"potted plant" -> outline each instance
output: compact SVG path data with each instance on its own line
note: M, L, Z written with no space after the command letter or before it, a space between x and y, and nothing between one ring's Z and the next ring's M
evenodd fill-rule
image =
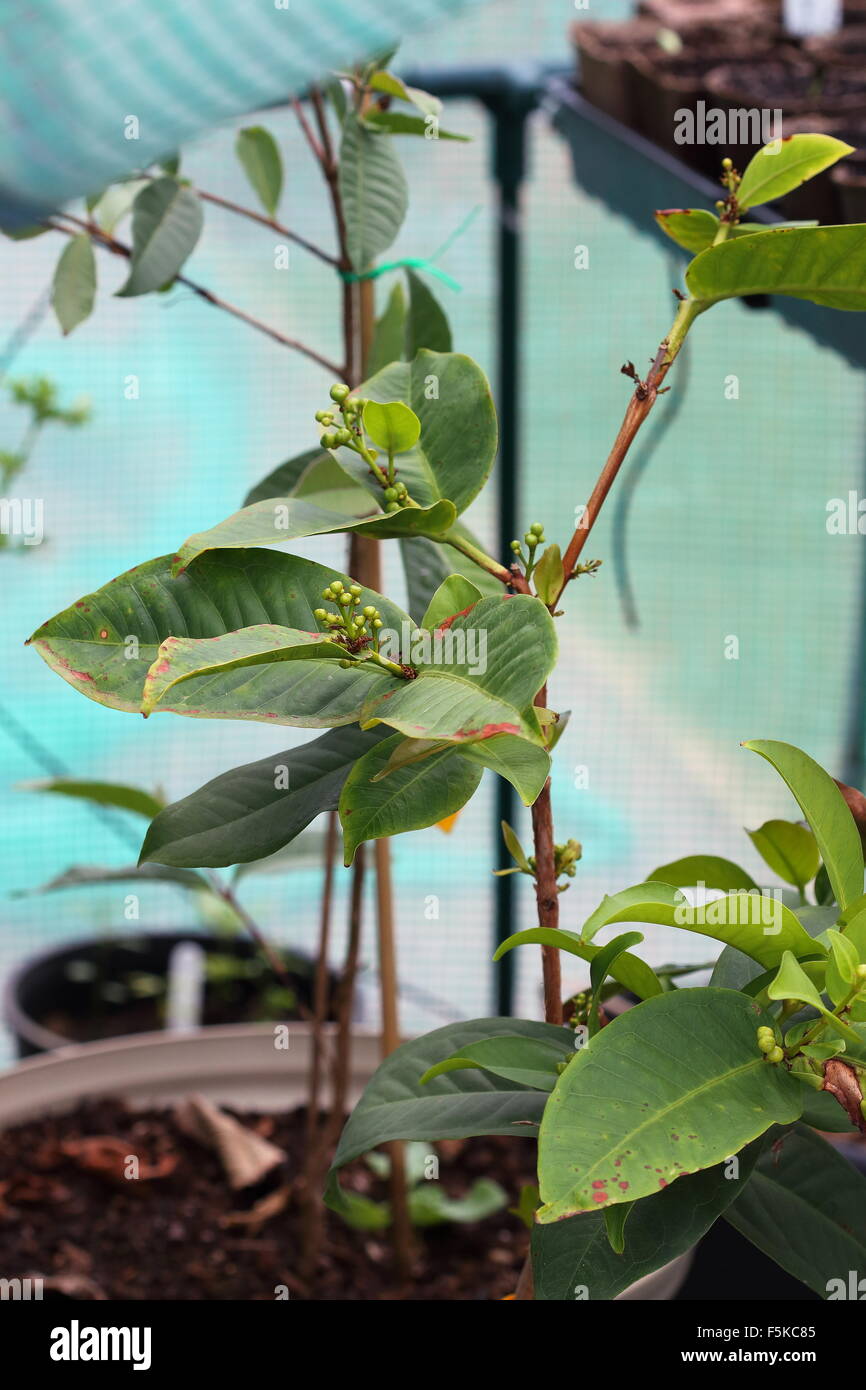
M705 933L742 952L758 974L700 990L672 989L632 951L636 932L598 946L593 933L613 921L662 920L704 931L678 887L666 883L606 900L579 934L559 930L560 879L573 873L580 846L555 840L550 799L549 762L564 721L546 693L556 660L556 624L568 586L599 568L584 552L587 539L631 443L654 407L688 332L710 307L741 294L789 293L840 309L866 306L866 271L861 227L754 229L742 217L840 158L848 148L830 137L804 135L755 156L742 176L726 161L720 216L703 209L657 214L667 233L694 252L673 324L644 379L630 362L623 370L635 385L624 420L577 530L562 551L534 521L506 558L488 554L457 520L490 475L496 440L495 414L485 378L471 359L427 343L444 328L427 295L402 315L391 300L376 335L385 365L365 379L335 381L315 412L322 459L337 465L366 498L363 513L342 514L291 495L300 466L281 470L290 483L50 618L30 639L48 665L85 696L121 710L329 728L309 766L340 737L341 759L322 809L336 796L347 864L362 864L365 845L451 817L473 795L485 767L510 780L533 813L533 852L514 844L515 867L534 879L540 925L503 946L541 944L546 1021L482 1020L451 1026L396 1049L375 1075L343 1134L333 1172L382 1144L539 1132L541 1206L532 1220L539 1297L572 1297L549 1271L551 1239L567 1242L566 1264L588 1243L594 1251L589 1297L610 1297L690 1248L708 1212L750 1195L719 1171L729 1162L743 1181L763 1159L761 1137L798 1119L810 1087L838 1090L851 1116L857 1074L857 998L862 982L853 915L863 888L863 860L855 825L837 790L806 756L772 743L757 747L781 769L810 822L838 908L828 945L810 935L793 910L757 895L747 899L759 922L741 923L741 894L727 894ZM297 785L237 768L231 797L214 798L205 787L155 816L142 847L142 862L202 868L253 860L287 842ZM348 284L366 283L402 216L404 193L382 141L390 113L370 99L380 91L422 107L426 98L375 67L354 78L342 121L340 180ZM262 547L315 534L350 534L359 544L392 539L423 545L424 574L413 564L413 614L404 612L358 571L359 549L346 570ZM388 1201L398 1261L410 1258L409 1209L400 1150L391 1148ZM560 950L589 963L591 989L577 1009L576 1029L564 1026ZM645 1001L608 1025L600 1004L609 974ZM603 1114L573 1103L612 1066ZM675 1210L675 1237L658 1242L655 1201ZM357 959L360 895L356 870L350 947ZM354 1203L332 1178L329 1201L348 1216ZM782 914L766 933L760 917L768 902ZM788 1150L821 1141L784 1131ZM423 304L426 320L421 346L412 325ZM443 576L434 563L453 553L457 564ZM653 1110L652 1076L666 1099ZM646 1066L648 1048L658 1049L658 1070ZM804 1003L817 1016L793 1023ZM724 1123L710 1098L725 1102ZM532 1219L531 1192L520 1207Z

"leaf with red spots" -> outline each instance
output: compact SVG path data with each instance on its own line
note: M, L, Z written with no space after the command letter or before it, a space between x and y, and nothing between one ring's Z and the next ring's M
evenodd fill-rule
M617 1018L594 1037L563 1073L546 1107L539 1135L539 1183L542 1202L537 1218L543 1225L594 1209L600 1189L611 1204L647 1196L685 1174L712 1167L775 1124L793 1121L802 1112L801 1088L783 1067L768 1063L758 1049L755 1030L769 1019L746 994L706 987L657 995Z

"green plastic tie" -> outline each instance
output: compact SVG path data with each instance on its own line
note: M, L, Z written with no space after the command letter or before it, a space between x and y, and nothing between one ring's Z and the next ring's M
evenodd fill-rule
M443 270L427 258L415 257L407 257L379 265L361 273L344 271L340 271L341 278L348 284L370 279L374 279L388 272L406 267L426 271L440 280L453 290L458 291L462 289L461 285Z

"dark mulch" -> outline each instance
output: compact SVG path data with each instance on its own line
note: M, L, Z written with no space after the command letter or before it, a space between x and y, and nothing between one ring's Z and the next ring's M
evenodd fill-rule
M228 1187L218 1158L182 1135L168 1112L127 1110L121 1101L107 1100L84 1105L69 1114L45 1117L0 1134L0 1274L5 1278L30 1276L63 1277L65 1290L86 1298L98 1290L110 1300L274 1300L276 1286L286 1286L293 1300L496 1300L513 1291L527 1246L527 1231L518 1219L504 1211L472 1225L445 1225L417 1233L411 1281L404 1285L394 1276L387 1235L353 1232L335 1215L327 1213L325 1251L315 1288L308 1288L299 1280L299 1215L292 1180L303 1170L304 1110L284 1115L247 1115L240 1117L287 1152L288 1203L282 1211L258 1223L237 1220L262 1194L234 1194ZM522 1185L534 1181L535 1145L530 1140L494 1138L439 1143L440 1180L451 1197L462 1195L478 1177L495 1178L515 1204ZM376 1198L387 1196L385 1185L361 1162L346 1168L345 1184ZM138 1156L139 1180L125 1180L121 1172L124 1153ZM80 1141L89 1137L113 1139L107 1149L94 1145L82 1156Z

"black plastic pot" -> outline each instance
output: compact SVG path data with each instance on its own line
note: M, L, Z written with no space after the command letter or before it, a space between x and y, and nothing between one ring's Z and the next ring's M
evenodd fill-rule
M158 995L142 998L130 991L130 981L143 977L167 978L171 952L181 943L192 942L201 946L216 965L219 956L223 980L205 982L203 1023L265 1021L260 1006L270 986L280 986L265 963L259 972L260 950L246 938L207 935L187 930L172 932L141 932L129 937L84 940L48 950L25 961L7 980L3 1002L3 1018L14 1039L20 1058L46 1052L69 1044L151 1031L162 1026ZM272 1021L299 1018L312 1002L314 965L307 957L281 951L296 1000L293 1009L283 997ZM63 1032L64 1019L73 1025Z

